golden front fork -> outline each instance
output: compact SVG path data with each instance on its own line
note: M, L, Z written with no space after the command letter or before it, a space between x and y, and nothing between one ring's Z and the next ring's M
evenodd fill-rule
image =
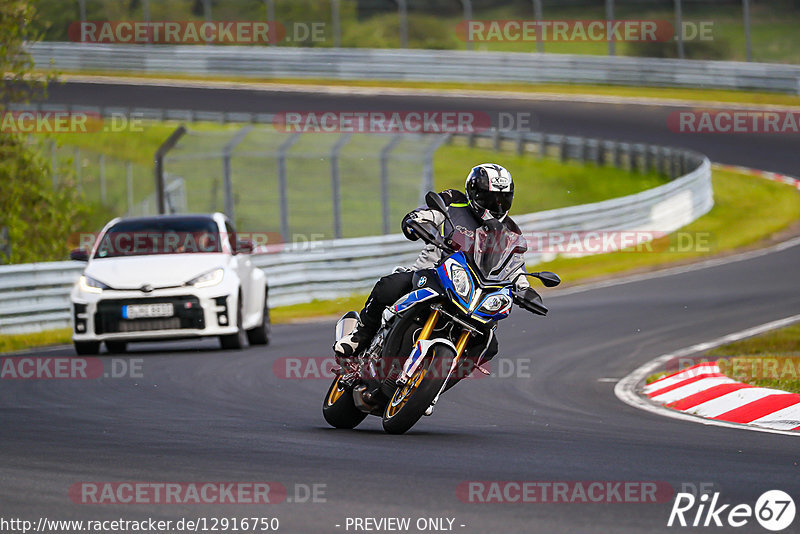
M440 311L438 309L434 309L426 322L417 340L420 341L429 339L432 332L440 315ZM470 332L465 329L461 334L456 344L456 358L458 359L462 355L471 336Z
M470 331L465 329L461 334L456 345L457 352L456 353L456 360L462 355L471 336Z
M424 325L422 330L417 340L418 341L428 340L432 332L440 315L440 310L434 309Z

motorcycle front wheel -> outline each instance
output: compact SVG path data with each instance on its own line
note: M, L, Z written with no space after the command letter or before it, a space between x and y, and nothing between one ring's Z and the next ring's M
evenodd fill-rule
M323 401L323 415L327 423L336 428L349 429L355 428L368 415L356 407L352 396L352 392L343 387L340 383L340 376L337 376L332 383Z
M444 345L437 345L419 366L414 373L403 386L397 388L386 407L382 418L383 428L387 433L400 434L407 432L420 419L431 404L447 378L447 370L449 370L456 355L452 348Z

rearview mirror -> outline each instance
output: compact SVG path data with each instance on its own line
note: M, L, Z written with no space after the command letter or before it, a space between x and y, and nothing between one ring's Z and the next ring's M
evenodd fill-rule
M254 250L254 246L252 242L248 240L237 240L237 253L251 254Z
M444 201L440 195L435 192L431 191L426 194L425 198L426 204L429 208L440 212L447 215L447 207Z
M84 262L88 262L89 258L89 253L86 249L78 248L71 251L69 256L71 260Z
M546 271L535 273L531 273L542 282L545 287L553 287L558 286L561 282L560 277L556 274L552 272Z

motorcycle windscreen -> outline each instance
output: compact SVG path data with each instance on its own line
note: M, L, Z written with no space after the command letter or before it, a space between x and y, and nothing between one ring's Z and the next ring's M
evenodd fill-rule
M523 236L502 227L496 230L477 229L475 233L475 240L473 252L473 258L476 265L486 280L492 282L504 281L514 272L524 265L524 253L527 249L527 243Z

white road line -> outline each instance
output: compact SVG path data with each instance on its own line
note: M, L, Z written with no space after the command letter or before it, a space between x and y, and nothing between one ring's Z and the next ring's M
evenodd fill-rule
M710 341L696 344L658 357L642 365L620 380L616 385L614 389L615 396L621 401L631 406L659 415L681 420L690 421L711 426L718 426L793 436L800 436L800 432L758 427L708 419L667 408L651 402L637 393L637 387L651 374L657 371L664 364L672 359L690 355L742 339L750 337L800 321L800 314L795 315L732 333Z

